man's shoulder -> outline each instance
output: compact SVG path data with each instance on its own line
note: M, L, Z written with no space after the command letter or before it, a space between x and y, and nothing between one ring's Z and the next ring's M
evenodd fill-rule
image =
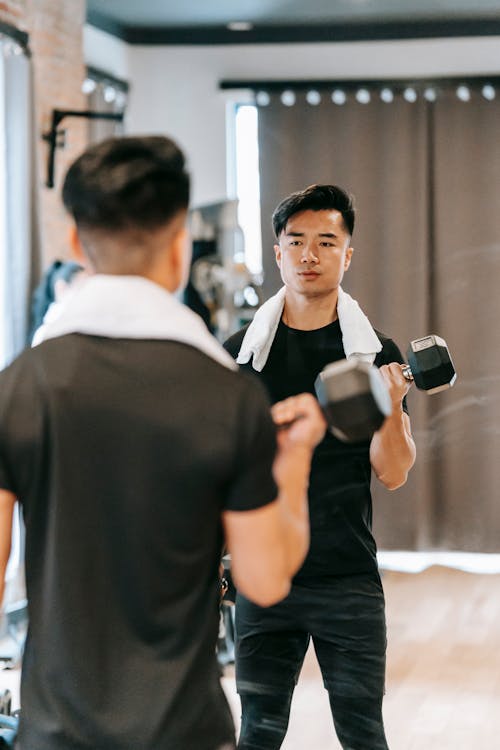
M33 374L33 349L27 348L22 351L9 363L0 371L0 380L6 382L13 378L16 379L20 376L29 377Z
M225 341L223 345L226 350L235 360L237 358L244 337L249 327L250 323L248 323L242 328L231 336Z
M378 354L375 363L378 365L396 361L399 362L403 362L404 360L400 349L396 342L392 338L376 329L374 329L377 336L382 346L382 350Z

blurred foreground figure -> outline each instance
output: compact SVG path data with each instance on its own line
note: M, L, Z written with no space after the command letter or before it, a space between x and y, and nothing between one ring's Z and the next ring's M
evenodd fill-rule
M22 505L26 527L26 573L30 623L23 667L19 743L21 750L218 750L234 747L233 721L220 686L215 655L219 598L218 565L223 542L232 554L234 578L247 597L267 607L287 594L291 578L306 554L308 539L306 489L312 451L324 433L324 421L313 398L308 393L274 407L274 423L264 391L237 370L231 358L210 335L199 317L180 304L172 294L184 284L190 261L185 226L190 186L183 155L169 138L114 138L90 148L68 169L62 199L74 222L70 240L76 258L91 274L66 295L55 318L46 322L42 344L26 351L0 374L0 578L3 582L10 545L12 511L16 498ZM277 448L275 423L293 425L280 431Z

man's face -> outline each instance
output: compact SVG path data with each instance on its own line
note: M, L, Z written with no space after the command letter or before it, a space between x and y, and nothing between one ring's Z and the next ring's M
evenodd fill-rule
M342 214L336 210L305 210L291 216L279 238L279 244L275 245L276 260L281 272L282 280L288 289L308 297L322 296L338 288L345 272L349 267L353 250L350 246L350 236L344 224Z

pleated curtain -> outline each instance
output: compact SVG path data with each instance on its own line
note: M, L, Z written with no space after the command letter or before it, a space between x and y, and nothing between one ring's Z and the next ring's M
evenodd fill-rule
M410 340L432 333L440 334L448 342L459 375L455 388L432 397L413 388L408 398L418 457L407 484L392 494L373 482L375 532L380 547L388 549L450 549L486 552L500 551L500 402L499 381L500 257L500 90L487 100L479 87L470 87L469 98L457 99L455 87L439 86L434 101L428 101L419 90L415 101L407 101L400 91L386 103L375 90L363 104L350 92L341 106L334 103L328 91L322 92L320 104L309 105L305 91L296 91L293 107L284 105L279 94L271 94L269 105L258 107L263 261L266 297L274 293L281 283L274 259L270 214L283 197L312 183L337 183L355 195L357 221L353 239L354 257L342 286L357 299L375 327L393 338L404 353Z

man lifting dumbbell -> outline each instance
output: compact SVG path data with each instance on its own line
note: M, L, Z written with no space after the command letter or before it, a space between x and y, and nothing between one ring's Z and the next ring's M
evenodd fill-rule
M236 679L242 705L242 727L238 747L242 750L278 750L287 730L292 693L311 637L329 696L335 727L343 748L354 750L387 750L382 714L386 646L384 600L376 559L376 546L371 531L372 508L370 490L371 467L383 485L393 490L404 483L416 456L404 398L411 384L403 375L401 353L392 340L374 330L358 306L339 286L352 257L351 238L354 226L354 210L350 196L337 186L314 186L286 198L274 211L275 254L285 286L256 313L253 323L229 339L225 345L241 366L260 377L274 402L305 390L314 393L315 378L327 364L354 355L378 366L388 395L387 415L371 439L347 445L328 432L314 453L309 489L311 536L310 551L285 600L267 610L257 606L239 593L236 606Z
M306 489L313 447L324 435L325 422L315 399L307 393L273 407L273 419L263 389L243 375L196 315L180 304L173 293L184 283L190 261L185 226L190 184L183 155L171 140L161 137L110 139L90 147L69 169L63 188L64 203L74 221L70 239L75 253L94 272L63 299L58 317L47 323L42 344L26 351L0 374L0 603L10 545L12 514L16 496L22 505L26 527L26 574L30 624L23 664L19 750L229 750L234 747L234 726L221 688L215 654L218 625L218 567L223 538L233 557L235 582L247 596L265 606L282 599L308 548ZM303 417L276 436L275 427L299 415Z

